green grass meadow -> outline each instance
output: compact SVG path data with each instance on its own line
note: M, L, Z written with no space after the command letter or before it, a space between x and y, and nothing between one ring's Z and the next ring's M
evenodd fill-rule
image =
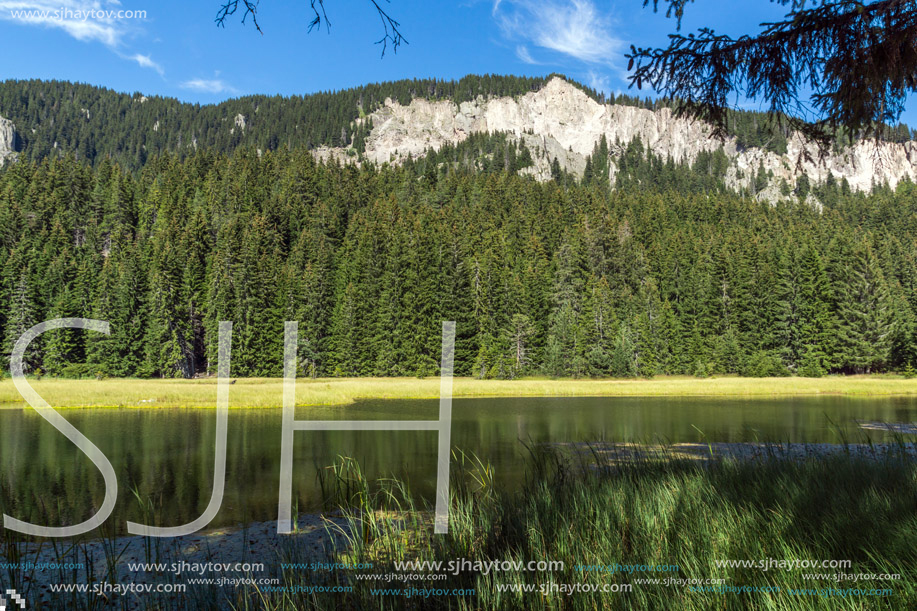
M671 376L648 379L561 379L527 378L512 380L482 380L470 378L454 378L453 397L466 397L665 396L693 396L774 397L828 395L863 396L917 396L917 379L893 375L762 378L723 377L703 378ZM54 407L127 407L138 408L215 407L217 378L191 379L124 379L78 380L45 377L39 380L28 379L34 389ZM440 381L439 377L403 378L346 378L298 379L296 405L342 405L365 399L431 399L439 397ZM282 378L238 378L231 386L229 396L230 406L247 408L278 407L282 405ZM11 407L25 403L9 378L0 381L0 405Z

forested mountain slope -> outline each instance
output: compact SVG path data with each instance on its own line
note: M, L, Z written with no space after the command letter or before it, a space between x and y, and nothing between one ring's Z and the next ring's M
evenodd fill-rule
M168 152L182 157L203 149L229 154L239 148L261 151L308 149L321 158L359 164L407 161L462 144L472 136L509 138L516 148L527 149L526 162L515 170L548 181L561 170L580 178L607 174L613 187L629 146L636 143L664 161L692 164L701 156L723 152L726 161L718 177L725 187L772 202L830 179L865 192L878 185L917 178L917 149L908 126L899 126L888 141L876 144L841 138L838 147L825 160L801 138L752 111L732 113L730 136L725 142L711 137L707 125L675 118L666 100L651 101L621 96L609 98L556 74L543 78L471 75L458 81L418 80L391 82L305 96L248 96L213 105L184 104L172 99L122 94L91 86L55 81L6 81L0 84L0 115L13 123L0 119L0 160L15 151L17 158L33 161L70 154L93 165L105 158L135 172L151 157ZM480 168L487 160L463 157L449 160Z
M521 77L484 75L469 76L458 81L410 80L367 85L342 91L290 97L258 95L241 97L213 105L181 103L175 99L122 93L89 85L59 81L11 80L0 82L0 115L13 122L19 132L21 156L29 161L71 153L91 163L107 158L133 170L142 167L148 157L166 152L187 155L202 147L228 154L241 145L264 151L287 148L349 145L353 141L353 120L380 107L387 97L407 105L417 96L461 102L478 97L513 96L541 88L546 79Z

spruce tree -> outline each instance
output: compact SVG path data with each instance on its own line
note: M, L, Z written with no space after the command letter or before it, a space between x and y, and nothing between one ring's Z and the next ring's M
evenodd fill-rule
M838 287L839 299L839 325L838 329L839 349L839 365L854 373L869 373L880 369L886 365L890 354L892 335L895 326L888 287L873 250L867 242L859 242L845 266L845 281Z

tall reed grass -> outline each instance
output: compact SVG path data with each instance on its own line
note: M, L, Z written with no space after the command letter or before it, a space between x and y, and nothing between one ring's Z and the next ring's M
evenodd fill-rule
M461 572L444 580L429 578L409 581L357 580L353 571L284 573L285 584L323 584L353 587L353 592L305 596L238 593L233 605L248 609L624 609L917 609L917 468L904 452L885 452L880 458L866 459L843 454L797 461L774 455L754 461L711 460L706 462L659 459L630 460L604 469L589 459L545 447L530 447L528 478L521 493L507 494L493 488L488 466L460 452L455 458L454 493L448 535L433 535L430 508L418 506L403 483L391 479L375 489L364 480L356 464L345 459L328 472L326 486L345 507L347 545L334 556L338 563L373 565L368 574L396 574L395 561L506 560L560 560L563 571ZM789 570L721 567L717 560L850 560L850 567ZM721 579L724 586L771 587L771 592L693 592L687 585L641 584L641 579ZM632 591L617 593L542 594L542 584L626 584ZM677 572L604 572L580 570L576 567L616 565L677 565ZM379 595L379 589L474 589L474 596ZM857 581L834 574L900 574L897 580ZM499 592L501 584L535 585L533 593ZM873 597L867 591L887 588L892 593ZM290 548L289 558L304 557Z

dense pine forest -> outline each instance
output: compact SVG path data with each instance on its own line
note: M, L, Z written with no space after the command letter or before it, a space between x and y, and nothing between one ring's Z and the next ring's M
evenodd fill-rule
M438 368L441 320L457 320L457 372L481 377L552 376L650 376L660 374L817 375L911 369L917 364L915 333L917 318L917 186L908 183L862 196L834 183L817 187L822 211L792 196L777 207L721 189L710 175L718 162L715 153L689 167L662 162L633 143L612 190L597 165L582 182L561 172L545 184L506 171L528 153L496 137L480 138L399 167L352 167L317 163L306 148L261 154L243 147L228 155L205 149L186 155L159 154L134 171L102 158L92 165L70 156L8 164L0 172L0 251L3 257L0 318L6 355L21 332L41 320L72 315L109 320L112 335L60 329L43 335L26 356L30 372L69 376L196 376L214 372L218 321L234 320L233 376L281 375L283 320L299 320L302 375L339 376L436 375Z

